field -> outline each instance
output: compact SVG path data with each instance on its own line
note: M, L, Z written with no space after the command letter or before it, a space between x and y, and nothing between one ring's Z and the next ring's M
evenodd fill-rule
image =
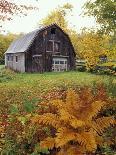
M106 85L108 85L111 81L115 80L115 77L113 76L101 75L97 75L85 72L72 72L54 73L46 73L42 74L36 73L33 74L29 73L15 73L8 70L6 70L6 71L2 69L3 70L1 73L0 80L0 86L4 87L4 83L5 85L5 87L18 88L28 87L29 88L34 87L34 89L40 90L40 92L44 90L50 90L55 87L56 88L67 88L71 86L71 87L80 86L90 85L91 86L95 84L96 83L103 83ZM3 68L3 66L0 66L0 68Z
M35 146L36 146L37 142L35 132L38 133L38 129L30 124L30 120L26 121L32 116L36 115L41 108L46 112L46 106L41 106L41 103L47 102L52 99L63 98L61 97L66 95L62 94L67 91L67 89L71 88L78 91L81 87L87 88L91 88L95 92L98 85L102 86L103 84L109 97L114 99L116 87L116 80L114 76L101 75L97 75L86 72L79 72L73 71L71 72L53 73L54 72L41 74L37 73L32 74L30 73L16 73L10 70L4 69L4 66L0 66L0 111L2 115L1 120L2 124L5 129L0 131L5 131L2 135L7 135L2 137L4 142L1 147L0 145L3 154L7 154L18 155L24 153L24 155L29 154L30 155L34 151L35 155L37 151ZM43 127L39 130L43 130L40 133L44 130L49 134L49 128ZM41 150L38 151L43 152L49 153L45 150ZM107 146L108 150L111 148ZM110 138L112 135L110 132ZM31 142L34 145L30 145ZM31 151L29 152L27 154L27 151ZM30 150L27 149L30 147ZM107 113L109 114L109 110Z

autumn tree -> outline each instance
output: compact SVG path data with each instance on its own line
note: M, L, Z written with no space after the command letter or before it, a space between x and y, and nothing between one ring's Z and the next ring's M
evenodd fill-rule
M67 3L62 6L60 6L48 14L48 16L41 21L41 25L45 26L49 25L53 23L55 23L61 27L62 29L66 31L68 28L68 23L66 19L66 17L67 13L71 12L71 11L73 7L71 4Z
M83 30L81 34L78 36L77 45L78 46L78 50L82 58L86 60L86 65L88 69L92 69L93 68L98 64L99 60L99 56L102 55L106 54L106 52L109 48L109 37L105 35L100 35L96 32L91 30L90 31L86 30Z
M11 0L12 1L6 0L0 0L0 23L1 21L0 27L2 27L2 23L5 21L10 20L12 20L14 14L15 15L20 15L18 16L25 15L23 16L27 15L27 14L29 11L38 9L38 8L31 5L25 6L27 5L21 5L20 3L20 5L16 3Z

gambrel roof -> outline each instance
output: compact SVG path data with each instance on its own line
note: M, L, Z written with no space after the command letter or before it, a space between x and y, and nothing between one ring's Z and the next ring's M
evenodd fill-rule
M5 53L7 54L8 53L22 53L28 50L28 49L39 32L40 32L54 25L55 26L59 28L61 30L62 30L62 31L69 39L70 40L69 36L60 28L57 24L54 23L48 26L43 27L39 29L36 29L36 30L26 34L26 35L23 36L18 39L13 41Z

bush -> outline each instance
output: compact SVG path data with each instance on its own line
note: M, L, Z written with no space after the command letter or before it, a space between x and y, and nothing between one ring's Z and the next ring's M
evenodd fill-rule
M15 77L16 73L13 71L9 69L2 68L0 71L0 84L2 82L6 82L6 81L15 79Z

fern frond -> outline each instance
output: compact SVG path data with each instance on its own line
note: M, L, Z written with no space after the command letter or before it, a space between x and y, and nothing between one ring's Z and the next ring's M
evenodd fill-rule
M82 88L80 92L79 96L82 101L83 106L91 103L93 100L94 99L91 88L90 88L86 86L87 87Z
M79 120L75 118L76 119L70 119L69 121L71 126L76 129L76 128L80 127L85 126L85 122L81 120Z
M105 129L109 127L109 126L114 124L114 120L113 117L101 117L103 118L99 118L95 120L92 124L92 127L96 130L98 134L102 134L105 130Z
M79 148L75 146L70 146L67 150L66 154L69 155L83 155L81 150L79 150Z
M54 100L50 102L52 105L59 109L60 108L62 108L65 104L63 101L58 99L59 100Z
M106 103L102 101L97 101L93 102L88 108L84 108L87 110L85 112L81 114L81 118L84 120L88 120L91 121L93 117L97 116L100 111L104 105Z
M65 121L66 123L70 121L69 120L74 118L73 114L72 116L68 111L67 112L65 108L62 108L58 110L58 114L59 114L61 120Z
M78 110L78 109L81 105L81 99L80 99L78 94L76 94L74 90L70 90L70 88L67 92L66 100L66 104L68 109L71 110L73 109L71 108ZM69 109L69 108L70 108L71 109Z
M79 144L83 146L84 146L87 151L94 151L97 147L94 135L90 132L83 132L79 134L77 132L76 137L76 139L74 140L78 141Z
M47 114L40 115L36 115L36 116L32 118L32 123L34 123L38 122L39 124L46 125L51 125L56 128L60 127L62 123L62 122L59 121L59 119L58 115L50 113L45 113Z
M56 142L56 146L57 148L65 145L70 141L75 139L75 132L74 132L71 130L65 127L61 127L63 128L59 128L57 131L55 141Z
M53 149L55 146L55 139L50 137L49 137L44 140L40 142L40 147L42 148Z

